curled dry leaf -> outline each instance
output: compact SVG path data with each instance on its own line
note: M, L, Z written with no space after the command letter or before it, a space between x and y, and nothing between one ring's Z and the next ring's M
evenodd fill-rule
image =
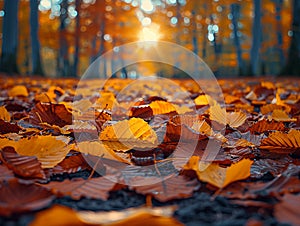
M10 146L14 147L16 152L20 155L27 156L36 156L41 163L43 168L49 168L53 167L63 160L68 153L72 147L71 145L67 145L69 141L69 138L62 136L53 136L50 135L46 136L34 136L30 138L24 138L17 141L7 140L9 139L0 139L0 147Z
M14 133L18 133L21 129L22 128L17 125L4 120L0 119L0 134Z
M33 184L28 184L22 183L16 179L12 179L8 181L2 181L0 185L0 215L5 216L9 216L15 213L20 213L32 211L37 210L43 208L47 206L51 203L54 198L50 191L40 186Z
M47 123L51 125L56 125L62 127L66 125L72 124L72 112L67 109L65 105L61 104L43 103L39 103L35 105L35 107L30 111L29 116L29 122L33 124L38 125L41 123Z
M266 149L273 152L284 154L288 154L293 152L300 148L300 131L292 129L287 133L284 133L279 131L272 133L269 137L262 140L261 142L260 149Z
M20 96L27 97L29 95L26 87L22 85L17 85L15 86L8 91L9 98L10 97L15 97Z
M5 165L7 165L9 169L13 170L15 174L24 178L46 179L46 176L41 166L41 164L35 156L22 156L16 153L13 147L4 147L1 153L2 157L1 159L3 160Z
M113 125L106 127L100 134L100 139L103 143L103 144L112 149L117 150L125 151L134 148L150 148L158 146L158 139L156 134L153 129L149 125L149 124L142 119L138 118L130 118L132 119L120 121Z
M177 199L187 198L192 196L194 191L196 191L200 186L199 182L196 181L198 180L190 180L190 179L186 177L181 175L177 176L174 175L161 181L157 183L146 185L129 187L134 190L138 193L146 195L150 195L154 197L156 199L162 202L165 202L170 200Z
M242 125L246 121L247 117L243 112L226 112L226 110L225 108L221 108L219 104L215 104L215 105L210 107L209 111L210 115L210 119L224 125L228 124L231 127L236 128Z
M280 202L276 204L274 210L274 214L277 220L282 223L287 223L293 225L299 225L300 220L299 207L300 199L300 195L286 194L282 197L282 198Z
M220 167L219 164L213 163L205 163L201 162L199 156L192 156L189 161L183 168L187 170L191 169L196 172L199 179L204 182L207 182L219 188L223 188L232 182L248 178L250 175L250 169L253 161L248 159L244 159L226 168Z
M46 188L51 189L52 192L58 196L69 196L76 200L77 200L83 197L106 200L109 196L109 192L113 190L116 186L116 182L113 182L113 181L103 177L98 177L100 178L92 178L85 180L81 178L77 179L69 180L65 180L61 182L50 182L49 184L43 185L42 186Z
M0 106L0 119L5 121L10 122L11 118L9 113L5 107L4 106Z

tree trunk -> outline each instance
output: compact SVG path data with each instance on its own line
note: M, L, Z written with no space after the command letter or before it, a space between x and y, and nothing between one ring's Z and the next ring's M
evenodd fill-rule
M237 58L239 73L240 76L243 75L244 68L242 56L242 50L240 42L240 39L238 35L238 23L240 16L240 5L235 3L236 4L231 4L230 8L231 10L232 18L233 30L234 38L234 42L236 50Z
M276 27L277 45L277 49L279 57L279 63L281 66L282 68L283 64L284 66L285 60L283 52L283 44L282 27L282 16L281 18L282 8L283 0L275 0L275 6L276 12L275 16L276 22Z
M300 63L299 65L300 59L300 1L298 0L294 0L293 3L293 15L292 30L293 34L289 50L288 59L286 66L283 72L284 74L293 75L300 75Z
M15 73L19 73L17 65L17 57L18 35L18 7L19 1L17 0L5 0L4 3L4 8L5 14L3 20L3 33L2 44L1 63L0 70L11 74Z
M251 73L252 75L259 76L260 70L259 63L260 65L260 58L259 58L261 43L261 0L253 0L254 8L254 19L252 27L252 35L253 33L251 52L251 57L250 62L251 68L250 66Z
M67 33L66 27L66 23L68 16L68 10L67 12L68 4L68 0L62 0L61 4L60 17L60 21L59 38L60 44L59 53L59 57L58 66L59 76L67 77L70 76L70 71L69 52L69 47L68 42L66 37Z
M38 19L38 9L39 1L35 0L30 0L30 30L31 44L32 64L32 69L31 73L35 75L44 75L44 74L41 61L40 48L40 44L38 34L38 26L39 28Z
M75 49L73 63L73 76L78 76L78 68L79 60L80 42L80 10L81 0L76 0L75 3L75 7L77 12L76 21L75 39Z

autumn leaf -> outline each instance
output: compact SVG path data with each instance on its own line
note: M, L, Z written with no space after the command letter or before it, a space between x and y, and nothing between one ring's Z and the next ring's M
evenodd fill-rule
M218 104L215 105L210 107L209 111L210 115L210 119L215 121L219 123L224 125L228 124L231 127L236 128L240 126L245 122L247 118L246 114L245 114L241 112L226 112L226 108L220 108L222 107Z
M29 95L26 87L22 85L17 85L15 86L8 91L8 95L11 97L23 96L26 97Z
M41 163L43 168L50 168L56 165L63 160L69 151L71 150L72 146L68 145L69 138L62 136L53 136L50 135L46 136L36 136L28 138L24 138L17 141L8 140L3 139L3 145L0 138L0 147L10 146L14 147L16 152L20 155L27 156L36 156Z
M206 94L202 94L204 95L199 95L194 101L196 105L211 105L211 106L216 104L216 101L210 96Z
M283 123L282 122L278 122L272 121L271 122L265 119L264 119L262 120L261 120L252 125L249 129L252 134L257 133L262 133L268 131L281 131L285 130L285 127Z
M5 216L9 216L15 213L22 213L36 210L41 209L47 207L51 203L54 198L50 191L40 186L30 183L22 183L16 179L12 179L8 181L2 181L0 185L0 215Z
M58 196L69 196L76 200L77 200L83 197L106 200L109 196L109 192L113 190L117 183L104 177L100 177L98 178L90 178L86 180L82 179L82 178L70 180L65 180L61 182L57 182L55 181L48 184L42 185L44 187L49 189L55 194Z
M77 148L76 150L82 153L87 154L105 158L113 160L115 160L129 164L130 164L130 162L124 158L122 158L113 151L113 149L99 141L85 141L76 144Z
M100 134L100 139L103 143L103 144L112 149L117 150L125 151L134 148L152 148L158 146L158 139L156 134L153 130L149 125L149 124L142 119L138 118L130 118L132 119L120 121L113 125L107 126Z
M298 120L295 118L290 118L287 113L282 110L278 109L274 109L276 110L273 110L272 114L269 118L271 121L272 119L279 122L294 122Z
M158 101L154 101L149 104L149 105L153 112L153 115L161 114L165 114L176 111L176 109L173 105L173 104L170 103L165 101L157 100Z
M261 143L260 149L267 149L270 151L278 153L287 154L295 151L300 148L300 131L292 129L287 133L286 133L278 131L270 134L269 137L262 140Z
M5 107L4 106L0 106L0 119L5 121L10 122L11 118L9 113Z
M220 167L219 164L213 163L205 163L201 162L199 156L192 156L189 161L184 167L184 169L191 169L196 172L199 179L204 182L207 182L219 188L223 188L232 182L240 180L245 179L250 176L250 169L253 161L248 159L244 159L226 168Z

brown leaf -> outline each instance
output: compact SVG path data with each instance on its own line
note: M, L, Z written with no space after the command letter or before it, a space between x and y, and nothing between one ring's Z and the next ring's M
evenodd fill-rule
M65 196L69 196L76 200L77 200L83 197L106 200L109 196L109 192L113 190L116 185L116 183L110 180L103 177L98 177L100 178L93 178L86 180L80 178L71 180L66 180L62 182L50 182L49 184L43 185L45 187L52 190L53 193L59 196L61 195Z
M198 180L191 180L184 176L178 175L180 176L174 176L174 175L169 178L164 179L160 182L148 185L129 187L134 190L138 193L145 195L150 195L162 202L165 202L170 200L175 199L187 198L192 196L194 191L196 191L200 186L200 184L196 181Z
M274 152L282 154L288 154L293 152L300 148L300 131L292 129L288 132L290 133L285 133L278 131L273 133L269 135L269 137L262 140L261 143L260 149L266 149L272 152Z
M1 119L0 120L0 134L14 133L18 133L21 129L22 128L17 125L6 121L5 121Z
M1 164L0 167L0 182L10 180L8 179L14 178L14 174L12 170L11 172L10 168L9 170L7 166Z
M29 122L33 124L39 125L41 123L45 122L51 125L56 125L62 127L66 125L72 124L72 112L71 112L62 104L43 103L39 103L30 111L29 116Z
M299 205L300 201L300 195L285 194L280 202L275 205L274 210L274 214L277 220L282 223L287 223L293 225L299 225L300 219Z
M40 186L33 184L27 184L19 182L17 179L13 179L1 182L0 187L0 215L4 216L8 216L16 213L20 213L32 211L37 210L43 208L47 206L51 203L54 198L50 191Z
M35 156L22 156L16 153L13 147L4 147L1 153L4 164L8 166L9 169L13 170L14 173L19 176L26 178L46 179L45 173L44 172L41 166L41 164Z
M279 122L294 122L298 120L295 118L290 118L287 113L281 110L277 109L276 109L271 113L273 114L269 117L272 121L272 119Z
M249 129L252 134L259 133L267 132L268 131L284 131L285 129L285 127L283 123L281 122L277 122L271 121L273 122L268 121L265 119L262 120L257 122L253 125Z

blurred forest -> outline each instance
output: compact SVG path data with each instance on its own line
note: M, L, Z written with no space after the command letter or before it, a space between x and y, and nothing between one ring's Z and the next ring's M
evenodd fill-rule
M31 75L39 75L51 77L76 77L82 75L90 63L108 50L112 50L117 54L107 63L107 67L113 67L116 61L129 57L119 51L118 46L138 40L153 41L163 40L176 43L192 51L201 57L219 77L274 75L300 75L300 0L294 0L39 0L0 0L0 42L1 54L0 71L12 74ZM118 77L136 77L141 73L136 66L119 72ZM184 64L186 60L178 55L179 63ZM177 77L183 76L178 72Z

